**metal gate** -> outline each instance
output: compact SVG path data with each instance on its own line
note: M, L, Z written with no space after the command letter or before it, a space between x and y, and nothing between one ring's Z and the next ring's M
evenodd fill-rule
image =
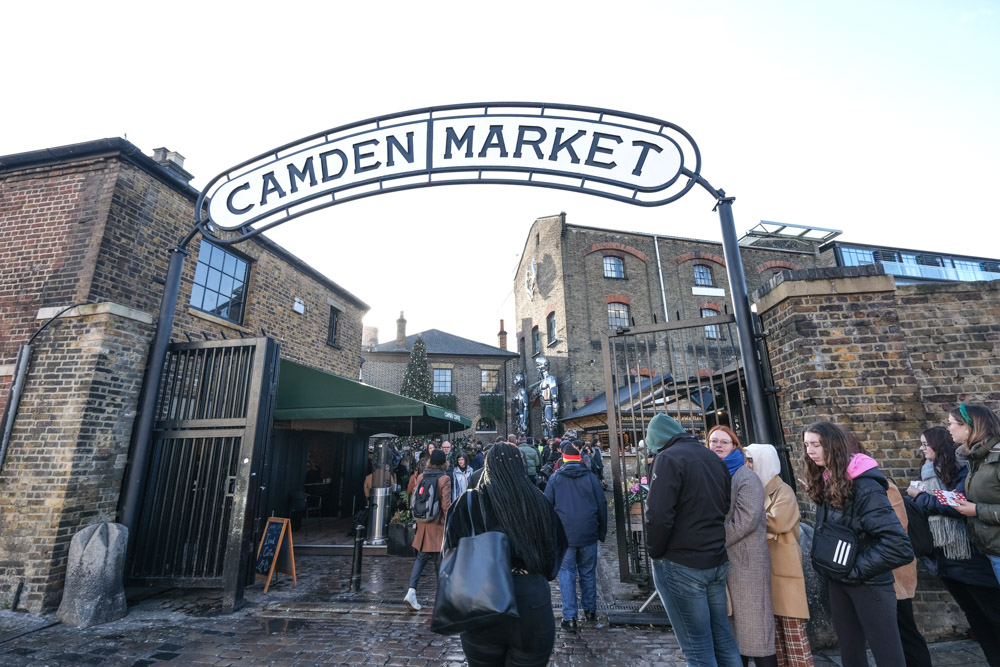
M223 588L223 602L234 609L241 604L255 532L252 525L258 503L266 501L263 480L267 480L271 426L278 369L278 344L267 338L171 344L169 348L158 397L149 464L129 572L131 583L162 586Z
M746 445L750 431L744 377L734 316L721 316L609 332L602 343L608 412L607 416L613 477L614 509L621 580L645 584L651 582L651 572L643 535L644 503L629 503L629 495L640 496L643 478L647 476L647 455L644 447L639 446L650 420L656 413L665 412L696 436L703 437L711 427L720 424L729 425Z

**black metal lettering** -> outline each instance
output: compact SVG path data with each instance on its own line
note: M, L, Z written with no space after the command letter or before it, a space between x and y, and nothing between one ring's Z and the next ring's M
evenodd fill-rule
M412 164L414 160L414 156L413 141L414 133L411 131L406 133L407 143L407 148L404 150L395 136L391 135L386 137L387 143L387 167L394 167L394 147L398 150L408 163Z
M466 149L465 158L473 158L473 144L474 126L469 125L459 140L453 127L446 127L445 151L444 158L448 159L452 158L451 146L454 144L455 148L460 150L462 145L466 145Z
M491 125L489 134L486 139L478 155L479 158L485 158L489 149L495 148L499 149L500 153L499 157L505 158L509 156L506 149L503 134L503 125Z
M364 159L374 157L374 152L360 153L362 147L379 144L378 139L371 139L353 145L355 164L354 174L357 174L376 169L382 164L378 160L374 164L362 166L361 161Z
M637 140L632 142L632 146L638 146L642 148L640 155L632 172L633 175L637 176L641 176L641 172L650 149L655 150L656 154L662 152L662 147L652 143Z
M261 207L267 205L267 196L273 193L278 193L279 199L283 198L287 195L274 176L274 171L264 174L263 179L262 195L260 203Z
M290 163L287 167L290 181L290 189L292 193L296 193L298 189L297 181L305 182L305 177L308 173L310 187L316 186L317 182L314 171L313 164L313 159L310 155L304 164L302 170L298 169L295 165Z
M559 153L564 149L568 151L571 157L571 163L575 164L579 164L580 160L572 144L575 141L587 133L583 130L578 130L574 136L564 142L562 140L562 135L565 129L560 127L556 129L553 147L548 159L551 161L556 161Z
M522 149L525 145L533 147L535 154L538 159L544 159L543 152L539 145L546 139L547 134L544 128L537 126L519 126L516 149L512 157L519 158L522 156ZM529 131L537 132L538 136L534 139L526 139L525 133Z
M325 183L340 178L345 173L348 161L345 154L339 149L333 149L333 150L322 153L319 156L322 168L322 182ZM336 155L341 159L342 163L340 170L336 174L330 175L328 167L328 156Z
M621 144L623 140L620 136L595 132L592 141L591 146L586 163L587 166L593 166L608 169L612 169L618 164L614 161L608 162L600 162L595 159L596 154L600 153L609 155L613 154L613 149L600 146L599 142L604 139L613 139L617 144Z
M243 185L233 190L227 197L227 207L230 213L237 215L243 214L251 210L254 206L252 203L241 209L236 208L233 203L234 196L241 191L250 189L250 183L244 183Z

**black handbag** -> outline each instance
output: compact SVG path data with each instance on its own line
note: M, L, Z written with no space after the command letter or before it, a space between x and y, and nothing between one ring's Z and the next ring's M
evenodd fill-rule
M476 534L472 511L472 490L465 492L472 536L460 538L458 545L445 556L438 574L437 590L430 630L438 634L449 635L494 627L498 621L518 617L512 573L510 543L506 534L494 530ZM480 491L477 493L484 520L486 516Z
M843 525L826 522L827 511L823 506L822 511L822 518L814 532L811 554L811 558L815 567L827 576L835 580L841 580L849 574L854 566L858 550L858 537L852 529Z

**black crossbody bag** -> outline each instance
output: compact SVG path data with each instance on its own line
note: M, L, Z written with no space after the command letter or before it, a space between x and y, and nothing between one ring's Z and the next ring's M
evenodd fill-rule
M850 573L854 566L858 551L859 539L855 531L848 526L827 522L826 517L827 509L824 505L821 516L817 511L819 521L814 533L811 554L812 561L816 567L828 577L835 580L841 580ZM852 500L851 514L850 518L853 519L854 505Z

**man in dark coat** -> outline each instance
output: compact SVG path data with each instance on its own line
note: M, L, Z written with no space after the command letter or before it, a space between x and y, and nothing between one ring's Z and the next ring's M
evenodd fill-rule
M559 582L562 601L562 628L574 633L577 628L577 578L580 583L580 600L587 621L596 621L596 566L599 541L604 541L607 531L607 504L605 496L597 477L581 463L581 456L578 447L568 443L563 450L563 465L550 478L545 489L545 494L553 504L565 530L569 546L562 562L559 573Z
M742 667L742 661L727 618L726 578L729 565L726 547L725 519L730 505L731 481L726 464L672 418L661 412L650 421L645 439L650 454L654 455L645 512L646 549L653 566L653 580L685 657L690 664L717 664L723 667Z

